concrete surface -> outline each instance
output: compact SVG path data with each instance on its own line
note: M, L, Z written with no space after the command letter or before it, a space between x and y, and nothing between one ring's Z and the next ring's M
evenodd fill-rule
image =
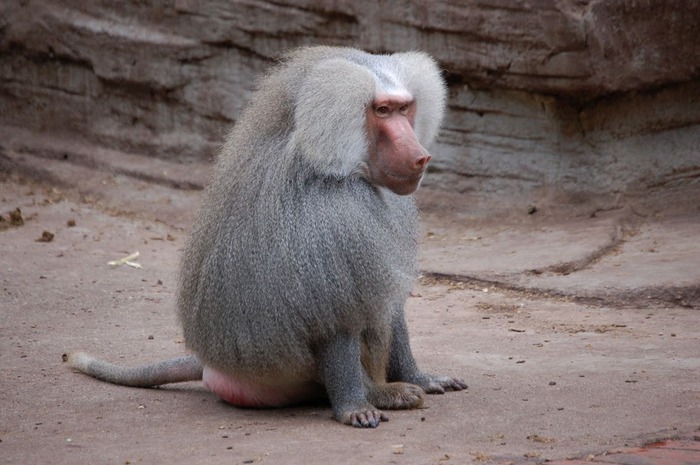
M113 386L73 372L61 362L62 353L80 348L124 365L146 362L186 352L173 310L174 278L180 249L200 192L170 187L187 178L187 171L158 166L159 175L141 181L118 170L92 169L51 160L4 153L0 181L0 283L0 464L150 463L390 463L405 464L518 463L604 456L608 452L669 438L692 441L700 432L700 302L697 291L700 280L700 223L697 210L697 186L655 194L608 211L589 211L584 204L537 211L498 211L490 201L426 189L418 195L426 220L421 262L425 273L408 302L407 313L415 355L424 369L464 377L468 391L429 397L425 409L389 412L391 420L375 430L358 430L332 422L328 406L321 404L274 410L243 410L225 405L194 382L154 390ZM141 269L106 264L139 250ZM20 207L24 225L9 225L9 213ZM54 235L50 242L36 242L46 231ZM191 173L206 173L206 167L191 166Z

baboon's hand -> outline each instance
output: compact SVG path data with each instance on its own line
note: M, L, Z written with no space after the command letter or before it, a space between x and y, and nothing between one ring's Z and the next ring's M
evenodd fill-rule
M343 412L339 418L341 422L355 427L370 428L376 428L383 421L387 421L390 419L384 413L370 405L369 405L360 409Z

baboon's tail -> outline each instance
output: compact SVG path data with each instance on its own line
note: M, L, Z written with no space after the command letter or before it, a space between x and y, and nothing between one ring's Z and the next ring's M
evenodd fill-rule
M136 387L151 387L171 383L198 380L202 379L203 366L200 360L194 355L187 355L159 362L133 367L123 367L97 359L83 352L73 352L67 355L63 354L63 360L76 369L95 378L115 384Z

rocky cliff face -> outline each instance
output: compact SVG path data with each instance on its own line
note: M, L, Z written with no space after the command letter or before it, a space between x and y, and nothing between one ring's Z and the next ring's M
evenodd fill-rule
M646 0L414 1L288 0L284 1L154 0L125 2L61 0L5 0L0 6L0 143L7 164L16 165L38 157L64 159L92 166L109 166L110 151L127 153L132 166L120 169L138 176L159 176L140 171L139 157L156 157L167 162L188 163L210 159L253 88L256 78L284 49L309 44L332 44L354 46L377 52L420 48L434 55L444 69L450 88L449 114L437 145L430 185L458 192L509 192L519 203L599 197L608 205L627 192L695 182L700 174L700 3L690 0L650 1Z

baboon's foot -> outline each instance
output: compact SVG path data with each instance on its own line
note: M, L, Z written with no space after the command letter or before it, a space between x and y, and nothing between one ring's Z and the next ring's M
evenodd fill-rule
M372 387L369 395L369 399L372 404L385 409L410 409L419 407L423 404L425 396L424 390L420 386L413 384L401 382L394 382L386 384L376 385Z

